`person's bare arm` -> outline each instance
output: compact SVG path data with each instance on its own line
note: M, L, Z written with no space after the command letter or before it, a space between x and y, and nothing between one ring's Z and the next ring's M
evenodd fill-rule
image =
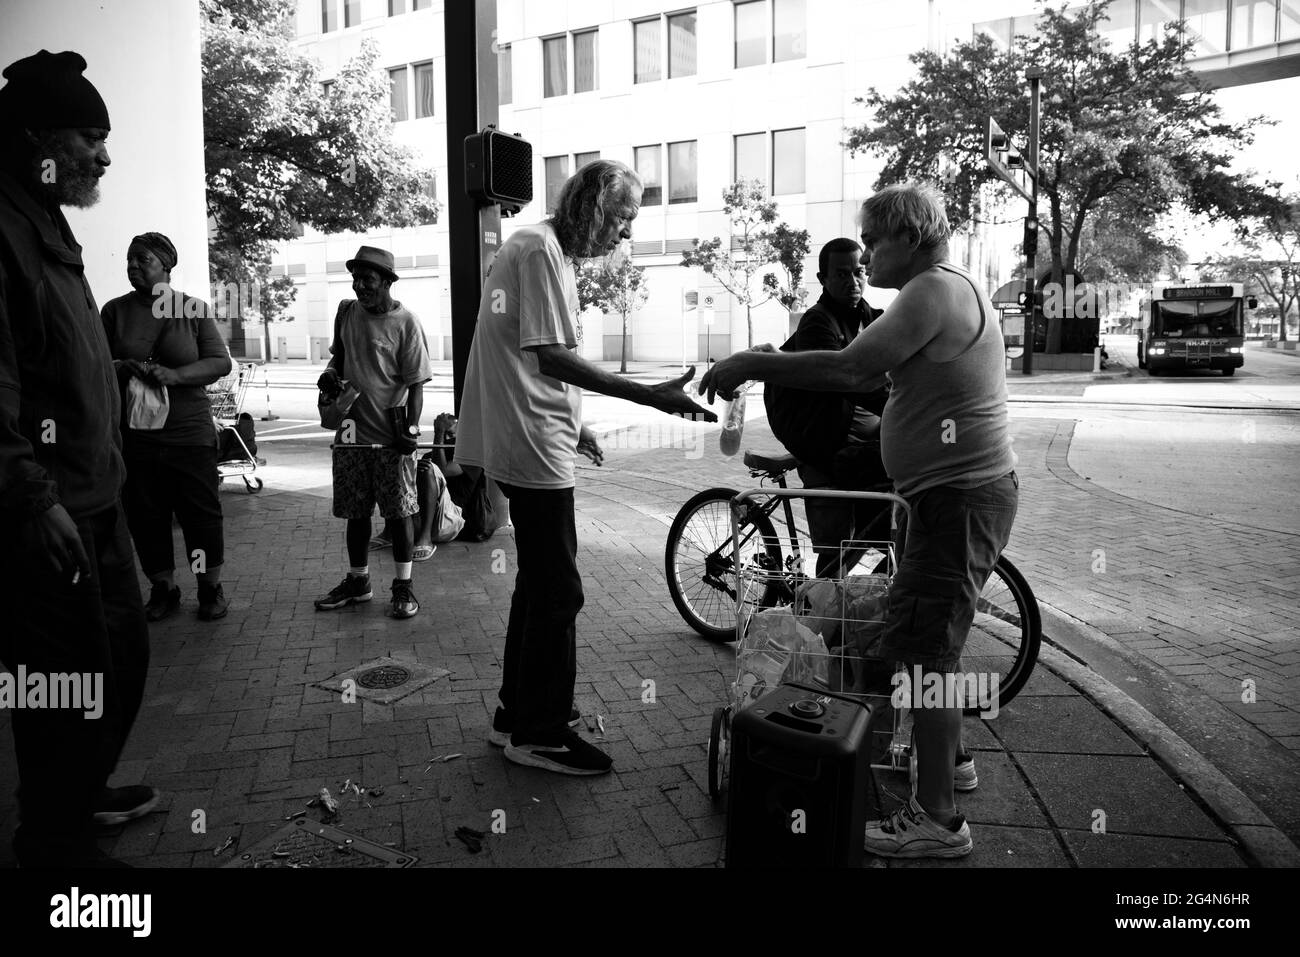
M698 417L702 421L716 421L716 415L696 403L683 391L694 375L694 367L675 379L649 386L604 371L561 345L553 344L534 347L542 374L581 388L655 408L666 413Z
M926 277L919 277L908 284L885 313L841 351L821 351L794 353L747 351L737 353L716 363L699 382L698 390L711 404L716 394L728 399L743 382L755 380L812 391L864 393L883 384L884 374L918 353L939 334L946 292L941 284Z

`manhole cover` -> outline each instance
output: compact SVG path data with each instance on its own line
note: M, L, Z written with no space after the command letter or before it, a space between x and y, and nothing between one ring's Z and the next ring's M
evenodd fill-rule
M334 827L305 819L296 820L240 854L223 868L259 869L274 868L300 869L355 868L403 868L412 866L418 859L395 849L386 847Z
M356 681L360 686L371 689L389 689L397 687L407 682L411 677L411 672L405 668L394 666L382 666L367 670L358 675Z

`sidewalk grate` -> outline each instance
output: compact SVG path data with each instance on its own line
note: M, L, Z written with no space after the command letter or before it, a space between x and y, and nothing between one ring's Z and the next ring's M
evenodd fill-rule
M382 704L390 704L431 684L451 673L448 669L437 668L414 661L382 657L364 663L328 679L314 683L314 687L336 693L351 692L359 698Z
M353 868L403 868L413 866L419 859L395 849L386 847L329 825L303 819L299 819L277 831L225 865L223 869L309 868L314 869Z

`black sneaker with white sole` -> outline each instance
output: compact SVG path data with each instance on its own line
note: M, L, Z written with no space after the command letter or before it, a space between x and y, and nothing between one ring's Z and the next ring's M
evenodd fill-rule
M576 732L567 731L541 741L512 743L505 748L505 757L514 763L568 775L597 775L608 773L612 766L612 759L602 751L580 738Z
M314 602L316 610L333 610L357 603L369 602L373 596L369 575L361 576L348 574L341 583L324 596Z
M488 735L488 742L495 747L505 748L510 744L513 724L509 716L503 708L498 707L494 716L493 723ZM571 709L568 723L569 727L576 727L581 720L581 713L575 704Z

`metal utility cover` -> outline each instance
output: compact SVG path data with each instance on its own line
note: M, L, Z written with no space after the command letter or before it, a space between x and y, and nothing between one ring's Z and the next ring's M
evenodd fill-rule
M390 704L425 687L450 673L447 669L435 668L416 661L382 657L368 662L314 685L327 691L342 693L345 681L351 680L354 684L356 697L381 704Z
M329 825L301 818L282 828L243 852L222 868L262 869L267 868L403 868L413 866L419 859L395 849L386 847Z

